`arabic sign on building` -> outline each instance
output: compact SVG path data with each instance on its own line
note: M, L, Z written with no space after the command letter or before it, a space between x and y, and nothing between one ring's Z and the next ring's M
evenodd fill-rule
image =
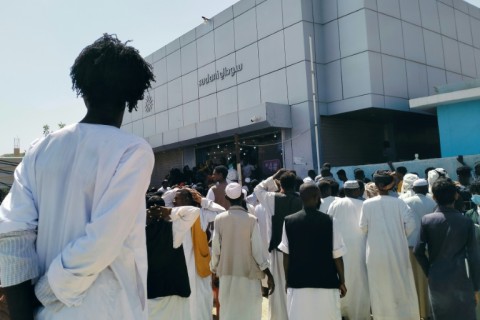
M224 77L232 76L232 77L243 69L243 63L241 63L231 68L224 67L221 71L217 70L215 73L211 74L207 74L207 76L203 78L201 78L198 82L198 86L201 86L206 85L214 81L219 80L223 80L226 78Z

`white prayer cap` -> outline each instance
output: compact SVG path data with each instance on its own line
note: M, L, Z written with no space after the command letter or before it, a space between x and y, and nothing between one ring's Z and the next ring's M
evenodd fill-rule
M237 199L241 196L242 192L242 187L240 184L236 183L230 183L226 186L225 190L226 196L231 199Z
M246 178L245 179L245 183L250 183L251 181L252 180L248 177Z
M428 186L428 183L426 179L417 179L415 182L414 180L413 187Z
M360 188L360 186L358 182L359 181L353 180L349 180L344 183L344 189L355 189Z

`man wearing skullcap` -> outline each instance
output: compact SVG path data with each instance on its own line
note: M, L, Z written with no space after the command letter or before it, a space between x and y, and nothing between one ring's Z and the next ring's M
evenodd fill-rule
M385 319L410 320L419 318L419 310L413 275L409 257L407 237L415 228L415 222L412 212L402 200L388 195L395 184L394 173L386 171L377 171L374 175L374 181L379 191L379 195L364 201L360 218L360 228L367 234L366 245L366 262L372 311L374 319Z
M434 211L437 205L434 200L426 196L428 189L428 182L424 179L418 179L413 182L413 189L414 195L403 200L410 208L413 211L415 220L415 228L408 238L408 242L410 251L410 258L419 302L420 316L423 318L427 319L429 315L428 288L428 282L418 262L413 254L413 250L418 241L420 232L421 221L422 217Z
M415 248L415 255L428 278L429 292L432 315L435 320L468 319L476 319L475 310L475 304L479 304L478 297L480 286L480 254L475 235L474 223L453 207L457 195L456 185L449 179L438 179L432 186L433 195L438 207L435 212L425 215L422 220L420 239Z
M220 312L220 319L225 320L235 319L242 320L253 320L260 319L262 310L261 280L267 274L269 294L274 293L274 280L269 268L268 253L264 250L256 217L248 213L242 206L243 194L241 185L237 183L229 183L225 189L226 198L230 203L229 210L218 215L215 219L214 233L212 243L212 257L210 265L211 271L215 274L214 278L219 277L220 281L219 299L221 307Z
M360 186L358 181L354 180L347 180L344 184L345 198L339 198L332 203L329 209L328 213L333 219L334 228L342 235L345 245L348 249L348 253L343 257L345 272L345 281L348 286L349 293L341 300L341 311L342 317L347 320L370 320L370 299L368 287L366 264L366 236L359 227L359 220L363 201L358 199L360 195Z

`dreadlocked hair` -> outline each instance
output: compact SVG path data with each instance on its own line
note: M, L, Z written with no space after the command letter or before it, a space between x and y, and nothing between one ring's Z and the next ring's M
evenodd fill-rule
M91 45L84 48L71 67L72 89L75 90L78 96L86 97L88 101L95 105L107 102L111 102L120 103L127 106L130 113L133 109L137 110L137 101L143 99L145 90L151 89L151 82L155 80L151 65L146 62L140 55L137 49L127 45L128 41L123 43L114 35L105 34Z

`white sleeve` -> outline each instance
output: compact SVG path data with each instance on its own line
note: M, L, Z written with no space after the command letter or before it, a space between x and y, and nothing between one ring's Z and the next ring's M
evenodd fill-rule
M271 192L277 189L277 187L272 177L270 177L261 182L255 187L254 192L258 200L270 214L273 217L275 210L275 192Z
M131 233L141 214L145 220L145 193L149 185L154 162L153 152L148 145L143 144L126 150L119 163L114 174L110 179L109 187L100 197L98 204L92 208L91 221L85 228L85 234L68 244L49 266L47 273L48 281L57 298L67 306L77 306L81 304L86 291L96 279L99 273L114 261L119 254L126 239Z
M359 222L359 226L363 233L368 233L368 217L366 213L365 206L365 204L362 205L362 207Z
M338 230L338 223L335 218L334 220L333 218L333 249L332 253L334 259L341 257L346 254L347 250L347 249L344 243L343 238L341 234Z
M195 207L191 206L184 206L180 207L173 207L170 217L172 221L173 244L173 248L179 248L182 243L187 232L191 231L191 228L200 214L200 208Z
M407 237L414 231L416 227L415 214L410 208L409 206L402 201L402 208L403 206L402 214L403 216L405 233Z
M39 276L38 263L38 257L36 251L36 230L38 222L38 213L32 190L34 177L34 173L30 166L30 158L27 153L24 159L17 167L14 173L14 181L10 191L3 201L0 207L0 283L5 287L15 285Z
M215 195L212 189L213 188L210 188L207 193L206 198L207 199L213 201L215 201Z
M281 242L278 247L278 249L286 254L289 254L289 244L287 234L286 235L285 222L283 225L282 239Z
M261 239L259 227L258 223L255 223L254 226L251 237L252 253L252 255L255 261L259 267L262 271L269 267L269 261L267 257L268 256L262 243L262 239Z
M206 198L202 198L201 205L201 211L200 215L201 219L201 227L204 232L207 228L209 223L214 221L214 220L218 213L220 213L226 211L222 206Z

